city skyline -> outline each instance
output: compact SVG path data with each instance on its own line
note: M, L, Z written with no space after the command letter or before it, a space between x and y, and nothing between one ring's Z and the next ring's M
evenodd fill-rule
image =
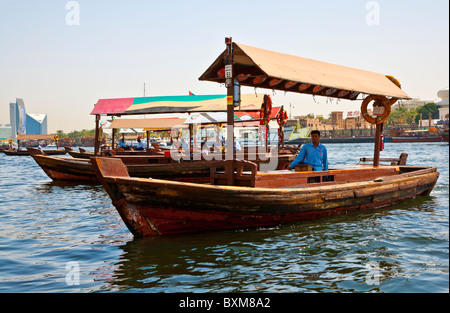
M448 2L443 0L423 1L338 1L230 1L231 9L226 9L221 1L174 1L169 3L150 1L62 1L20 1L0 0L0 100L0 124L9 123L8 104L16 98L22 98L27 104L27 111L48 114L48 133L94 128L94 117L89 114L99 98L143 97L145 84L146 96L200 94L226 94L226 89L218 84L198 81L198 77L224 49L224 37L232 36L234 41L265 49L395 76L401 81L403 90L411 97L438 101L437 92L448 85L449 68L448 31ZM271 94L275 105L288 107L292 104L292 115L304 115L312 113L326 117L332 111L354 112L359 110L360 102L352 103L311 96L257 89L258 93ZM242 88L242 93L255 93L254 88Z

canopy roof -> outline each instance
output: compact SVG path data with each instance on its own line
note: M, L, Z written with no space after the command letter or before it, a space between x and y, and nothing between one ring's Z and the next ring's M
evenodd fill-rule
M184 96L166 96L144 97L130 98L108 99L99 99L91 114L116 115L146 114L167 113L211 112L226 112L227 108L227 95L188 95ZM263 94L243 94L241 97L241 103L240 110L246 111L249 110L259 110L263 101Z
M246 86L257 87L317 95L353 100L360 94L381 95L401 99L410 99L407 94L384 75L372 72L328 63L267 50L257 48L238 43L233 43L234 62L233 67L233 77L239 80L241 85ZM217 75L224 67L224 61L227 51L226 49L198 79L222 83L226 81L223 75Z
M109 127L110 129L115 128L136 128L150 130L165 130L170 129L176 126L181 126L186 119L182 118L153 118L151 119L114 119Z
M18 134L17 137L18 140L53 140L55 136L55 134Z
M185 120L184 124L227 124L227 112L211 112L209 113L203 112L201 113L193 113ZM234 112L234 122L243 122L243 123L247 122L254 121L260 118L259 113L259 112L249 111L245 112ZM272 111L270 115L270 119L275 119L277 116L281 107L273 107Z

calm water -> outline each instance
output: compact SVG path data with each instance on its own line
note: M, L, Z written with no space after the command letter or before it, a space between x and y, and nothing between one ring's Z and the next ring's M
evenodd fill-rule
M283 292L449 292L449 145L445 143L413 144L399 144L387 143L381 157L398 157L401 152L409 152L408 165L435 165L441 175L431 196L414 199L388 208L371 212L367 211L280 226L268 229L216 232L212 233L136 240L130 235L101 186L53 183L30 157L10 157L0 153L0 292ZM359 157L372 157L373 144L342 145L328 144L330 164L358 163Z

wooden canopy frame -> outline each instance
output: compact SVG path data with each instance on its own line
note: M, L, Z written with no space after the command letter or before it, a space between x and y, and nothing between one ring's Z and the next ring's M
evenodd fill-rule
M224 83L227 88L227 107L228 125L234 125L234 101L235 83L243 86L256 87L337 98L351 100L356 100L360 94L371 96L379 96L386 97L390 105L399 99L411 99L390 76L367 71L294 56L253 47L233 42L231 37L225 37L226 48L198 79L203 80ZM380 147L383 123L376 123L375 145L373 163L375 167L379 167ZM233 159L234 151L233 140L228 140L227 151L227 160ZM233 138L233 131L228 128L228 138Z

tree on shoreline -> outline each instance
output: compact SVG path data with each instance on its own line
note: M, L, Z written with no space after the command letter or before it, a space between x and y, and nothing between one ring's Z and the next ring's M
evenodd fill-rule
M65 138L69 138L75 144L82 144L82 138L91 138L95 137L95 129L89 130L84 129L80 131L75 130L69 133L65 133L61 130L58 130L56 133L60 139Z
M387 123L389 126L400 125L408 124L411 125L414 121L417 114L417 110L415 109L409 109L409 110L403 107L398 107L392 111L388 118Z
M427 120L431 117L433 119L438 119L439 117L439 111L438 106L434 103L428 103L424 105L417 108L417 116L415 117L415 121L418 125L420 119L420 115L422 114L422 118L423 120Z

